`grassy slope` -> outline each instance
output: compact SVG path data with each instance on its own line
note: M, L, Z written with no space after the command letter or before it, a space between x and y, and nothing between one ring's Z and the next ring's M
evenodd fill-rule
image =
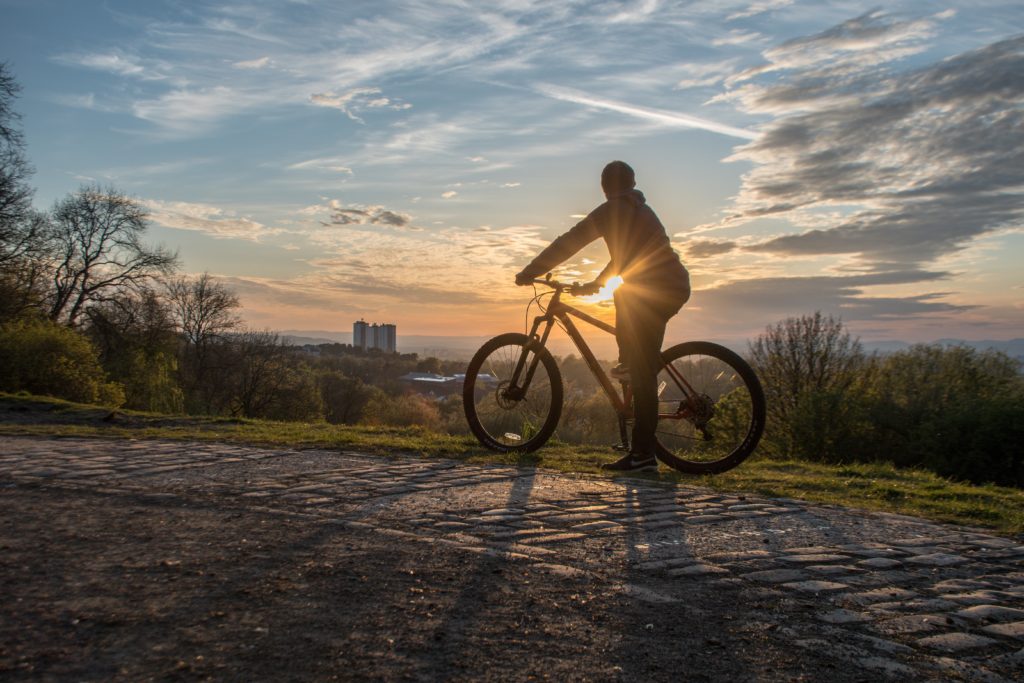
M533 465L569 472L601 473L598 466L614 457L610 450L554 443L530 455L503 455L486 451L473 438L441 435L415 427L379 427L267 422L258 420L171 416L124 411L111 412L107 409L44 398L0 394L0 435L39 435L200 440L296 447L343 448L378 454L401 452L481 463ZM657 475L658 480L699 485L715 489L794 498L913 515L945 522L984 527L1012 534L1024 533L1024 491L1018 489L955 483L926 471L898 469L886 464L825 465L801 461L766 460L755 457L731 472L722 475L695 477L664 470Z

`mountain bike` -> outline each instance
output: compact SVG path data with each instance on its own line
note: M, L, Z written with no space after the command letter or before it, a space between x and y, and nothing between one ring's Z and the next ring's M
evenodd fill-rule
M563 295L580 295L582 286L549 279L534 279L535 295L526 312L536 302L542 314L535 317L529 334L506 333L489 340L476 352L467 369L463 389L464 410L472 432L486 448L501 452L532 452L544 445L555 432L562 412L564 389L559 367L546 345L552 328L557 324L568 334L616 412L621 443L615 447L628 451L633 412L630 382L621 380L616 387L590 349L572 318L578 319L614 336L616 328L562 301ZM663 366L658 375L658 413L656 454L659 460L680 471L693 474L721 473L738 465L750 455L760 439L765 423L765 401L762 387L752 368L737 354L723 346L703 341L688 341L662 351ZM536 294L536 284L547 288Z

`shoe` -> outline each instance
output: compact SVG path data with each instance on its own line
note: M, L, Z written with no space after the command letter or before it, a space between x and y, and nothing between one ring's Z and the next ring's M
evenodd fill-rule
M629 381L631 377L629 367L624 363L619 363L609 371L609 375L614 379L621 381Z
M656 472L658 469L658 464L655 456L635 453L628 453L617 461L601 465L601 469L606 471L629 472Z

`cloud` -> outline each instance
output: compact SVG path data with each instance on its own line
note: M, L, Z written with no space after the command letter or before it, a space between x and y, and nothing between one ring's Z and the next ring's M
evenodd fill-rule
M412 220L411 216L402 212L394 211L378 205L351 205L347 206L337 200L330 200L324 205L314 205L301 210L301 214L309 216L330 215L326 220L321 219L320 224L327 226L348 226L371 225L399 228L405 228L415 231L422 230L411 224Z
M119 51L112 51L104 53L72 54L64 54L56 56L53 60L63 64L84 67L90 69L133 78L156 81L167 78L166 73L167 65L155 60L144 60L136 56Z
M773 116L758 139L740 148L732 158L752 162L730 215L717 227L732 226L761 217L784 218L805 231L776 237L746 248L753 251L786 255L852 254L874 269L919 267L961 249L980 236L1024 225L1024 41L1024 37L1011 38L922 67L898 71L890 62L923 49L933 26L929 20L895 21L875 11L808 38L798 39L765 53L771 61L731 96L749 113ZM760 83L759 75L777 71L780 77Z
M758 15L787 7L793 4L794 0L761 0L751 3L747 8L735 12L727 16L727 21L731 21Z
M350 176L354 174L353 170L349 166L345 165L345 159L338 157L325 157L321 158L315 158L290 164L286 166L287 170L319 169L346 174Z
M705 259L714 256L725 254L735 250L737 246L737 242L731 241L699 240L689 240L685 246L685 250L688 257L694 259Z
M269 305L307 308L314 306L330 307L332 310L350 312L359 310L359 306L353 306L351 301L346 301L344 296L323 290L317 283L305 281L301 278L293 281L249 276L220 276L221 280L241 297L247 312L253 304L258 307Z
M400 102L395 102L386 97L380 96L381 89L373 87L359 87L339 95L328 93L310 95L310 102L314 105L333 108L343 112L351 119L360 123L365 123L357 113L367 109L384 108L399 110L411 108L411 104Z
M392 301L415 301L445 304L462 301L498 300L512 292L510 276L548 244L540 235L543 229L538 226L510 226L505 228L471 229L447 228L413 233L403 230L378 231L370 235L364 231L342 230L321 230L310 233L309 238L322 255L310 263L327 287L384 297ZM346 221L366 221L366 215L353 211L343 214ZM448 279L453 264L458 264L458 278Z
M266 95L255 95L225 86L216 86L199 90L179 89L170 91L154 99L136 101L133 105L133 112L136 117L154 123L173 135L192 135L199 131L207 129L210 125L222 119L249 109L255 101L265 99Z
M894 20L880 10L873 10L814 35L789 40L762 53L768 63L746 70L732 80L732 85L769 72L796 69L806 69L810 71L803 84L810 84L819 71L840 74L844 68L875 65L916 54L928 48L925 40L934 36L936 22L930 19Z
M783 277L754 278L727 283L716 287L696 289L687 307L700 323L722 334L728 332L754 334L763 326L792 315L794 311L807 312L818 310L840 316L846 321L908 320L941 319L961 314L976 307L956 304L947 300L948 292L934 292L898 297L872 294L870 287L933 282L949 278L949 273L926 271L903 271L890 273L847 276Z
M241 69L261 69L265 68L271 64L271 59L266 56L251 60L237 61L233 63L233 67Z
M754 132L686 114L638 106L588 95L575 90L546 84L536 86L536 91L553 99L580 104L590 107L614 111L645 120L652 121L664 126L700 129L745 139L753 139L758 136Z
M612 24L623 23L638 23L646 21L658 10L660 4L659 0L638 0L626 8L616 13L608 18L608 22Z
M712 39L711 44L716 47L728 47L733 46L742 47L764 42L766 38L756 31L734 30L723 36Z
M458 195L458 192L453 190L449 190L442 193L441 197L445 199L449 199L453 198Z
M239 239L257 241L267 236L281 234L283 230L270 228L248 218L237 216L234 212L205 204L147 199L140 202L150 212L149 220L166 227L200 232L217 239Z
M709 63L689 63L680 65L678 80L675 87L681 89L712 86L720 83L726 78L734 74L740 61L737 57Z

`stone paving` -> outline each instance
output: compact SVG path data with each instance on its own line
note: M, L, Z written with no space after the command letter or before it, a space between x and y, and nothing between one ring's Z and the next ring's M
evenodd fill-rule
M551 571L619 581L640 600L683 603L695 587L746 590L750 600L749 629L767 629L807 652L824 650L876 677L902 679L909 677L987 681L1024 680L1024 541L897 515L863 512L790 500L726 494L693 487L664 485L652 480L578 477L530 469L472 465L407 457L379 458L350 452L298 451L203 443L0 438L0 487L33 486L186 498L215 497L223 501L378 531L402 540L446 545L546 567ZM786 606L803 605L799 618Z

